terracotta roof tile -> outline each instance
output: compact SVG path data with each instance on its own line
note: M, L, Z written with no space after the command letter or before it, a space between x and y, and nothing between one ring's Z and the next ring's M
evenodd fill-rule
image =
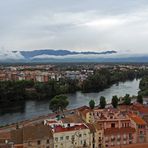
M10 132L1 132L0 135L0 139L10 139L11 137Z
M82 124L78 125L76 125L68 127L64 127L61 125L59 125L55 126L53 132L57 133L62 132L66 132L78 130L83 129L88 129L88 127L86 125Z
M129 116L136 124L141 125L146 125L146 122L141 118L135 114L129 114Z
M23 135L24 141L32 140L37 139L42 139L46 137L51 138L53 137L50 127L46 125L40 124L36 124L38 125L31 126L27 126L23 128Z

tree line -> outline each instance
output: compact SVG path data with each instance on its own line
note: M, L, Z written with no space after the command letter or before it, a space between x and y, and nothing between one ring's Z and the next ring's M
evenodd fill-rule
M37 100L50 99L57 95L71 93L77 92L75 91L80 90L83 92L98 92L105 88L106 88L117 82L121 81L130 80L141 77L147 74L148 74L148 71L144 70L134 71L135 70L130 70L123 72L116 70L100 69L102 70L96 70L93 75L88 76L88 78L82 82L79 80L72 80L65 78L58 81L52 80L47 81L49 82L44 83L40 82L28 81L24 80L20 81L0 81L0 104L1 106L8 105L19 102L27 100Z
M51 111L58 113L56 114L60 114L61 111L62 113L65 117L64 112L64 111L69 104L69 102L67 96L62 95L58 95L54 97L50 100L49 105L49 109L53 110ZM122 96L122 100L115 95L116 96L112 96L111 104L113 108L117 108L119 104L119 103L125 105L130 105L132 104L131 99L132 101L132 97L128 94L126 94L123 98ZM99 99L99 103L98 106L97 104L98 108L103 109L106 107L107 103L106 98L103 96L102 95ZM89 102L89 107L92 109L94 109L96 105L95 101L92 98ZM138 95L137 98L137 102L141 104L143 104L143 97L140 95Z
M109 87L113 84L123 81L129 80L133 80L135 78L140 78L148 74L148 70L130 70L126 71L114 70L102 69L98 71L95 71L93 75L89 76L83 83L81 87L82 92L97 92Z
M148 76L146 76L142 78L140 82L139 87L140 89L139 94L143 96L148 96Z

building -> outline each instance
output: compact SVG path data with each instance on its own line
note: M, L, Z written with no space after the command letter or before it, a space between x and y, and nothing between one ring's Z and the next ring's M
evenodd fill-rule
M136 131L136 141L137 143L141 143L148 142L147 139L147 125L145 121L141 118L135 114L129 114L129 116L134 127L135 127Z
M89 128L86 124L82 123L49 123L51 124L47 124L51 127L53 135L54 141L54 148L78 148L82 147L89 148L91 147L91 136Z
M32 125L24 127L20 129L18 129L11 131L11 141L13 142L14 148L22 148L20 147L25 148L54 148L53 145L53 138L51 130L49 127L50 126L45 125L40 123L41 124Z

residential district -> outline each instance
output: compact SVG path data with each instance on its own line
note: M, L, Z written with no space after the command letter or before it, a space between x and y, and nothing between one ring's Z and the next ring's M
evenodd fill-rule
M66 110L60 113L61 114L53 113L46 116L39 117L35 119L23 121L19 123L1 127L0 130L0 148L62 148L108 148L112 147L117 148L127 148L148 148L148 106L140 104L136 102L129 106L127 105L119 105L117 109L110 106L104 109L100 109L96 107L92 109L87 106L83 106L79 108L71 110Z
M63 67L62 65L46 64L48 65L43 64L45 65L23 65L5 66L1 65L0 68L0 81L6 81L10 80L14 81L19 80L32 80L35 82L48 82L49 79L52 79L58 81L62 78L77 79L80 81L84 81L87 77L93 74L95 70L98 70L104 68L109 69L114 71L117 70L122 72L130 70L136 70L134 71L141 69L145 70L148 69L148 65L123 65L125 64L117 65L113 64L115 65L91 64L80 64L76 66L77 65L68 65Z

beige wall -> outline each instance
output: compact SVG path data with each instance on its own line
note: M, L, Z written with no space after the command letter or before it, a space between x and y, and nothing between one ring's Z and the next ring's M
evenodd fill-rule
M54 133L54 148L68 148L79 147L83 146L85 140L87 142L85 143L89 146L91 143L91 137L90 130L88 129L82 129L80 130L70 131L64 132Z
M42 139L31 141L31 140L24 143L24 148L47 148L49 145L49 148L54 148L53 145L53 139L50 139L46 138L48 139L44 139L40 140ZM40 144L37 142L40 141ZM49 144L48 141L47 140L49 140Z

